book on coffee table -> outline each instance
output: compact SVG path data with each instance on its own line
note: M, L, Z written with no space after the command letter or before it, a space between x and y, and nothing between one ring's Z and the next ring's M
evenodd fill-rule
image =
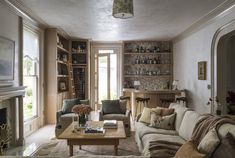
M117 128L117 120L104 120L103 127L106 128Z
M101 127L86 127L84 130L84 134L87 135L104 135L105 133L105 129Z

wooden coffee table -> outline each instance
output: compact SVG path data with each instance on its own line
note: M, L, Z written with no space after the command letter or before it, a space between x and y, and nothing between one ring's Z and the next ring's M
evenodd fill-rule
M77 122L72 123L68 128L66 128L64 132L60 135L59 135L58 139L66 139L69 146L69 150L70 156L73 156L73 146L75 145L79 145L81 150L81 145L114 145L114 151L115 155L118 155L118 151L119 139L124 139L127 137L126 136L123 123L122 121L118 121L118 125L116 129L105 129L105 134L103 135L89 135L83 134L83 129L74 133L73 131L75 126ZM101 121L88 121L88 125L89 124L93 126L97 126L101 127L103 126L103 122Z

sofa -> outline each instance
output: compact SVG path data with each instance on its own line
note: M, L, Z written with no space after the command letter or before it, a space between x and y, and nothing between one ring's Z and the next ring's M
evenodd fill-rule
M169 108L173 108L176 115L174 125L174 130L168 130L150 127L148 124L140 122L139 119L141 115L141 113L137 118L137 119L135 123L135 130L136 128L135 139L137 144L140 152L145 156L149 156L150 152L149 150L149 146L151 141L165 141L178 143L183 144L190 140L195 126L196 124L203 116L194 111L179 104L175 103L171 103L169 107ZM218 130L218 135L220 138L225 137L225 136L229 131L233 136L235 139L235 125L230 124L226 123L226 124L221 125L219 129Z
M89 101L88 99L82 100L76 98L74 99L67 99L63 100L63 102L62 109L56 113L56 121L55 136L57 137L72 123L73 119L75 119L77 118L77 114L73 113L72 110L73 106L75 105L82 104L89 105Z

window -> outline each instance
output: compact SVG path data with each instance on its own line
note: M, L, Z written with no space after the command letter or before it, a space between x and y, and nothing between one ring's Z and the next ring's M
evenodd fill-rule
M38 83L39 75L39 34L36 33L27 28L24 28L23 33L23 86L27 86L26 91L26 93L23 101L24 105L24 120L26 121L30 119L34 118L38 116L38 89L39 81Z

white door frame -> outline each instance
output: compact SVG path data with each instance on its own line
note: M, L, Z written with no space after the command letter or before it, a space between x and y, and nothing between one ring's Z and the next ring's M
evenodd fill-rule
M98 65L98 60L94 59L97 57L98 59L98 50L102 49L103 50L113 50L116 52L117 56L117 68L118 84L118 96L120 96L122 87L122 59L121 61L122 53L122 43L108 43L92 42L91 45L91 103L92 107L96 110L100 110L99 109L97 101L98 99L97 97L99 96L95 96L95 90L98 90L98 84L96 81L95 75L99 76L95 73L97 73L95 69ZM98 81L98 78L97 79Z
M216 104L215 99L217 95L217 68L218 70L217 64L217 60L218 52L217 48L219 43L219 41L221 38L223 36L235 30L235 19L234 19L218 29L215 33L213 37L211 48L211 96L212 100L211 107L211 113L215 113L216 108Z

